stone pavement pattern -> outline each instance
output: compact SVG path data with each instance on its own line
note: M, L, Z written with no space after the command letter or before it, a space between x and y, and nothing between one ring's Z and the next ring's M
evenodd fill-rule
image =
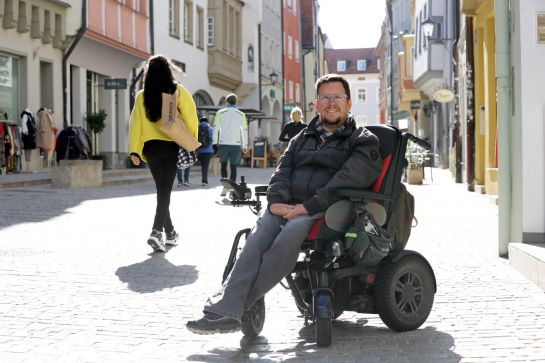
M408 187L416 197L416 213L420 224L413 230L408 246L426 256L435 270L438 286L434 307L428 320L419 330L403 333L390 331L377 316L346 312L334 323L332 347L316 348L312 326L305 327L289 292L278 286L266 296L267 317L262 335L253 342L245 340L240 333L206 336L194 335L185 329L186 320L198 317L208 294L218 288L233 237L238 230L253 225L255 218L248 209L223 205L217 181L207 187L175 188L171 209L175 225L182 236L180 245L163 254L152 254L145 241L151 227L155 202L154 186L150 184L79 190L57 190L44 186L0 191L0 362L244 362L248 361L327 362L545 362L545 293L510 267L507 260L497 257L497 208L485 196L466 192L464 186L455 184L445 170L434 170L434 183ZM273 169L240 169L251 183L265 183ZM192 185L200 185L195 176Z

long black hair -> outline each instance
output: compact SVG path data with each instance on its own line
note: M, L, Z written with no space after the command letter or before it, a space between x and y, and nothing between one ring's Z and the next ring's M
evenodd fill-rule
M162 55L155 55L150 57L145 67L144 76L144 105L147 117L150 121L155 122L161 118L162 100L162 93L166 93L173 94L176 90L176 85L177 83L172 73L172 69L181 72L181 70L176 66L166 57Z

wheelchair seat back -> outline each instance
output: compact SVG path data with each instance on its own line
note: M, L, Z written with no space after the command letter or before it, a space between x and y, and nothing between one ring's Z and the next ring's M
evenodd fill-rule
M372 185L369 190L341 190L340 193L348 199L356 203L376 201L384 207L386 217L383 226L387 228L398 194L405 158L405 152L408 140L397 128L385 125L375 125L365 127L379 138L379 149L382 159L381 173ZM315 249L317 245L311 241L325 240L338 237L343 235L343 233L336 232L326 225L325 217L317 220L308 233L306 240L307 242L303 244L303 248Z

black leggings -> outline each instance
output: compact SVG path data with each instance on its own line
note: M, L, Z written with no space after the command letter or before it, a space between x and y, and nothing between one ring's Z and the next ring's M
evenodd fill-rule
M157 200L156 211L152 229L159 231L171 232L174 228L171 219L169 210L171 193L177 170L176 164L178 148L178 145L173 142L153 140L145 143L143 152L147 160L150 170L155 182L157 194Z

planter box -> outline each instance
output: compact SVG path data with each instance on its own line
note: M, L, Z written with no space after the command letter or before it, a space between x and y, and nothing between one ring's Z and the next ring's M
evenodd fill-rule
M59 165L53 170L52 177L52 184L54 188L89 188L102 187L102 172L103 164L102 160L60 160Z
M413 169L409 168L407 170L407 175L408 183L411 184L422 184L423 182L423 168L417 168Z

